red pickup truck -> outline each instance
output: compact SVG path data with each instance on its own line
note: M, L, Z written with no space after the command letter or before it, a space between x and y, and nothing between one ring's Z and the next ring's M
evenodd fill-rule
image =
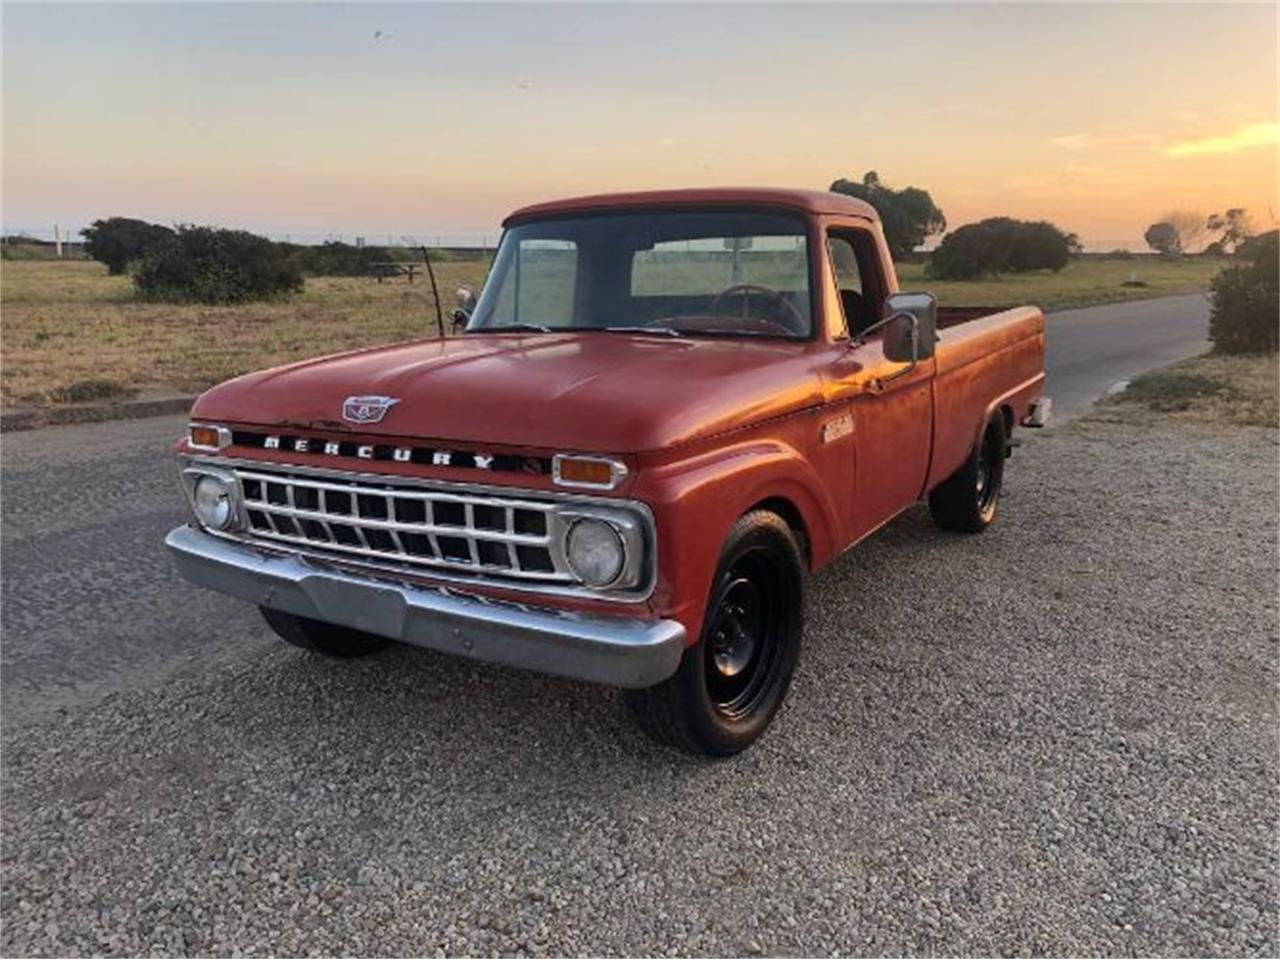
M744 749L766 729L783 701L801 651L805 578L924 497L944 529L976 534L994 520L1013 428L1043 420L1044 319L1035 307L995 311L938 309L931 294L900 292L874 208L840 194L770 189L704 189L597 196L530 206L510 216L481 296L467 298L465 333L360 350L242 376L203 393L177 450L194 520L166 538L180 571L192 582L259 605L271 627L289 643L338 657L362 655L395 641L624 688L639 722L651 735L691 751L724 756Z

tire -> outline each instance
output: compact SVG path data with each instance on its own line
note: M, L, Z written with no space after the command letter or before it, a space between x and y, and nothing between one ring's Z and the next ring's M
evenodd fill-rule
M291 645L335 658L353 658L373 653L390 645L393 641L376 635L260 606L260 610L267 623L278 636Z
M962 466L929 494L929 505L935 523L944 530L963 533L979 533L995 522L1008 446L1003 415L996 411L987 423L980 441Z
M754 511L741 517L731 530L722 549L699 642L686 649L676 674L657 686L625 692L626 699L640 726L655 739L695 754L728 757L750 746L769 726L784 699L799 658L803 626L804 560L795 535L783 519L768 511Z

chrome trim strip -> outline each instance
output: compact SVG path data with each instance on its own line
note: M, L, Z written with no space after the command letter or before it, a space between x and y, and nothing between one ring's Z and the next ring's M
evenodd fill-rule
M496 601L446 590L360 575L291 554L279 554L227 540L187 525L172 530L164 540L182 575L190 582L261 606L381 635L417 646L505 665L622 687L648 687L674 674L685 648L686 630L678 621L588 615Z
M550 490L531 490L525 487L467 483L423 478L407 475L345 470L273 460L226 457L208 458L196 455L183 458L194 463L206 463L212 466L231 466L255 469L281 469L347 481L376 483L386 485L428 488L465 495L469 493L487 494L498 497L525 497L582 503L592 502L601 505L630 508L649 515L649 508L642 501ZM286 454L291 451L277 450L272 453Z

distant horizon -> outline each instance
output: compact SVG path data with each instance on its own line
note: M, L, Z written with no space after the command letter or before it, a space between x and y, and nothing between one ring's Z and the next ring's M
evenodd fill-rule
M402 231L380 232L353 230L311 233L287 230L257 228L243 224L178 219L149 221L170 226L189 224L247 231L277 242L317 245L327 242L393 247L401 246L412 247L422 246L446 248L495 248L503 233L499 224L488 230L466 232ZM1120 251L1138 254L1155 252L1140 238L1135 246L1131 240L1120 239L1112 241L1080 237L1085 253L1098 254ZM46 243L55 243L53 223L44 227L0 225L0 236L7 237L25 236ZM90 224L95 217L70 230L67 225L57 224L63 243L82 244L81 228ZM942 238L940 234L915 251L919 254L931 252ZM1255 233L1276 228L1279 224L1255 222ZM947 233L963 225L949 222ZM106 216L134 216L128 213L114 213ZM1207 237L1199 246L1205 246L1213 237Z
M699 6L412 4L7 4L3 5L4 111L3 229L51 239L54 222L71 231L111 215L235 227L274 237L494 237L506 212L531 201L605 191L719 184L755 184L816 189L875 169L886 184L928 189L951 228L994 215L1048 221L1079 236L1089 251L1142 250L1145 227L1176 210L1208 215L1244 206L1260 230L1275 224L1280 208L1277 182L1276 19L1273 5L703 5Z

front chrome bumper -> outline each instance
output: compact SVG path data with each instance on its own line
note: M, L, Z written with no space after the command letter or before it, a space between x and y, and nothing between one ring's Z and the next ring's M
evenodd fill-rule
M172 529L165 541L182 575L190 582L255 604L392 638L409 644L501 664L622 687L648 687L665 679L675 672L685 646L686 630L678 621L595 616L489 600L460 593L360 575L310 558L272 551L214 536L189 525Z

